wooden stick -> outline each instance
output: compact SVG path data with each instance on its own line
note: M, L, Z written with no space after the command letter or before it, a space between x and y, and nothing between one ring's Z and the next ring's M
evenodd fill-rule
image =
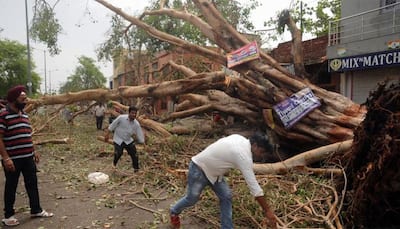
M137 207L150 212L162 215L163 214L155 210L148 208L142 206L131 200L128 201Z
M51 144L49 143L54 144L67 144L72 143L72 139L71 141L69 138L65 138L63 139L52 139L39 141L35 141L34 144L34 145L38 145Z

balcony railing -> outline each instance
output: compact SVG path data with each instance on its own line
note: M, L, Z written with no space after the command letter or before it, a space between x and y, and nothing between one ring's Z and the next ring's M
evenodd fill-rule
M365 40L392 34L400 33L400 2L398 2L387 6L364 12L340 19L329 23L329 37L328 44L329 46Z

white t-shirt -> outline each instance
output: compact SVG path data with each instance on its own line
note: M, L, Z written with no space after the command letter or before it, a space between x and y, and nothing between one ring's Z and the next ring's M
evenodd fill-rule
M98 104L95 108L95 116L98 117L104 116L105 111L105 107L104 106L100 106Z
M229 169L239 169L243 175L252 195L256 197L264 195L263 191L256 179L253 169L253 162L250 141L246 138L238 134L235 134L222 138L210 145L201 152L192 158L192 161L202 169L209 181L213 184L223 177L227 173Z

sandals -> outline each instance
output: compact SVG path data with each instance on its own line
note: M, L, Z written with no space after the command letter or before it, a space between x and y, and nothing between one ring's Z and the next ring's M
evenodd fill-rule
M12 217L2 219L2 223L6 226L16 226L20 224L18 220L18 218L17 220L14 216L10 216Z
M31 213L31 218L47 218L52 217L55 215L52 213L48 212L44 210L41 211L43 212L32 214Z
M6 226L16 226L20 224L17 218L14 217L16 216L10 216L12 217L2 219L2 223ZM31 218L47 218L52 217L55 215L52 213L48 212L44 210L43 210L39 213L31 214Z

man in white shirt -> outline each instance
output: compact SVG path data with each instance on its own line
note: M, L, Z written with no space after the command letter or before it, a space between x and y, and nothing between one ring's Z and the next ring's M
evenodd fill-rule
M144 135L142 131L141 127L139 123L136 119L137 109L135 106L130 106L127 114L123 114L118 116L110 125L106 131L105 136L105 141L108 142L110 132L113 132L114 154L113 166L115 167L117 163L122 155L124 149L126 149L132 160L132 165L136 173L139 169L139 160L137 155L137 151L135 146L135 142L132 135L135 135L138 144L144 144Z
M98 103L95 107L94 111L96 120L96 126L98 130L102 130L102 126L104 118L105 112L105 105L104 107L103 103Z
M243 175L251 193L263 209L266 219L267 224L272 228L276 228L276 217L273 211L269 207L265 200L263 191L256 179L253 169L253 161L257 162L261 159L267 150L272 152L272 148L263 134L257 133L249 139L237 134L222 138L210 145L200 153L193 157L189 166L187 190L186 195L182 198L170 209L171 219L171 225L175 228L180 228L180 223L179 214L185 209L193 205L197 202L202 191L206 186L210 186L219 198L220 204L221 229L233 229L232 216L232 196L230 188L225 182L224 175L230 169L239 169Z

